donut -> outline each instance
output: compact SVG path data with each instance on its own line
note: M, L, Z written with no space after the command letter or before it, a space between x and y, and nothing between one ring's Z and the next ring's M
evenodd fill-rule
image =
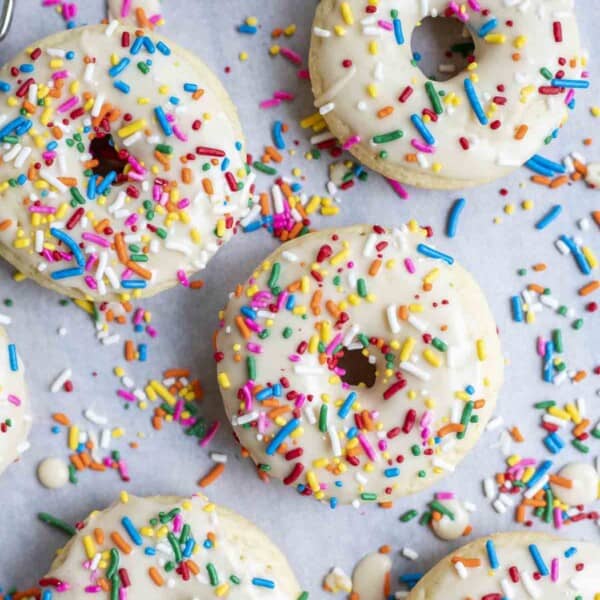
M243 286L239 286L222 313L216 343L218 380L225 408L239 441L254 460L261 475L279 478L306 495L336 503L384 502L425 488L454 468L475 443L493 411L503 376L503 358L493 318L482 292L470 275L450 256L435 249L427 238L430 231L412 222L400 229L363 225L305 235L280 247L257 268Z
M445 0L424 0L405 2L394 0L320 0L314 21L309 63L316 108L335 137L361 162L391 179L429 189L454 189L477 185L499 178L528 161L543 144L554 138L566 118L576 88L589 87L572 0L498 0L458 2ZM411 34L426 16L455 18L464 24L474 43L474 52L467 69L442 82L428 79L420 69L411 49Z
M40 582L41 587L56 592L64 600L88 599L92 593L98 598L143 598L147 599L224 598L231 600L296 600L301 598L299 586L289 564L279 549L253 524L234 512L211 503L203 496L184 498L159 496L142 498L122 493L120 499L105 510L91 513L64 548L59 552L47 575Z
M422 578L408 595L408 600L440 600L448 598L448 590L452 589L452 598L528 598L550 600L569 598L594 599L598 592L598 570L600 566L600 546L587 542L566 540L537 532L500 533L469 543L443 559Z
M108 0L108 15L110 20L117 20L125 25L146 27L152 29L157 25L161 24L164 20L161 12L161 4L160 0Z
M24 367L15 345L9 342L7 335L4 329L0 326L0 474L22 454L28 447L27 438L32 422L25 382Z
M27 276L45 286L73 297L104 301L151 295L179 283L190 286L190 279L233 234L240 211L247 207L249 184L245 162L243 138L236 111L219 81L199 59L161 36L121 27L115 20L107 26L93 26L61 32L32 45L3 68L0 74L0 90L6 101L1 114L0 215L0 254Z

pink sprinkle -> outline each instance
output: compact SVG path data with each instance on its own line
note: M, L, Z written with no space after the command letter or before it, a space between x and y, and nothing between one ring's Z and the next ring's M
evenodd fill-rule
M53 160L56 156L56 153L52 151L46 151L42 153L42 158L43 156L44 160L49 161Z
M84 280L89 289L96 290L97 288L97 283L95 279L91 276L87 274L84 278Z
M545 357L545 340L540 336L537 337L536 348L537 354L541 357Z
M246 325L247 325L249 329L255 332L260 333L262 330L259 324L255 321L247 317L245 317L244 321Z
M283 57L287 59L294 64L298 65L302 64L302 59L300 55L294 51L286 47L281 47L279 52Z
M186 142L188 139L186 135L181 131L177 125L173 125L172 130L176 137L180 140Z
M73 96L58 107L57 111L60 113L66 112L72 108L78 103L79 99L77 96Z
M45 260L49 262L55 262L53 254L46 248L44 248L41 253Z
M341 333L338 333L326 348L326 354L331 355L335 349L339 344L341 342L342 338L343 337Z
M89 272L91 270L98 260L98 258L97 254L93 253L94 254L90 254L86 262L85 266L85 270Z
M474 11L476 12L480 12L481 11L481 7L478 1L479 0L468 0L469 7Z
M149 325L148 325L146 329L146 331L151 338L153 338L157 337L158 333L155 328Z
M182 198L177 204L178 209L184 209L188 207L191 203L189 199L187 198Z
M173 416L173 420L177 422L180 418L184 408L184 404L183 400L179 399L176 403L174 410Z
M360 143L361 139L359 135L353 135L355 136L350 136L343 144L342 146L343 150L347 150L353 146L359 143Z
M189 287L190 286L190 282L184 270L180 269L177 272L177 276L179 283L185 287Z
M299 394L295 401L295 407L299 409L305 404L306 400L306 396L303 394Z
M290 101L294 100L295 96L295 95L291 93L284 90L276 90L273 95L274 98L277 99L281 100Z
M96 585L85 586L84 591L87 593L100 593L102 590L101 586L97 585Z
M557 582L559 577L559 562L557 558L553 558L551 562L551 578L552 582Z
M140 308L138 308L135 313L134 315L133 322L134 325L138 325L142 323L145 313L144 309Z
M378 20L378 22L377 22L379 27L385 30L390 31L394 28L391 22L383 20Z
M178 533L181 531L183 523L183 518L180 512L174 517L173 522L173 531L174 533Z
M295 363L300 361L301 359L299 355L293 354L295 355L292 355L288 356L288 360Z
M414 274L416 269L413 262L411 258L406 258L404 261L405 267L409 273Z
M130 227L136 224L138 220L138 214L136 213L132 213L125 221L125 225L129 227Z
M110 242L104 238L96 234L88 232L84 232L82 235L82 239L86 241L91 242L98 245L106 248L110 247Z
M435 152L435 148L432 146L428 145L421 141L415 138L414 137L411 141L412 146L418 150L418 151L426 153L431 154Z
M388 183L400 198L404 199L408 199L409 196L408 193L402 185L397 181L386 177Z
M452 492L439 492L435 494L436 499L441 500L450 500L455 498L455 494Z
M288 291L283 291L279 296L277 300L277 310L281 310L285 304L289 295Z
M140 174L145 174L147 171L138 161L134 156L130 154L128 157L128 161L129 163L136 172Z
M124 18L128 16L130 12L131 8L131 0L123 0L121 8L121 17Z
M118 469L122 480L126 482L130 481L130 477L127 465L126 464L122 459L118 463Z
M570 89L565 96L564 103L568 105L574 98L575 96L575 91L574 89Z
M297 75L299 79L309 80L310 79L310 75L308 70L304 69L300 69L299 71L298 69Z
M553 515L554 525L556 529L558 529L562 528L563 522L562 514L562 510L558 507L556 507L553 511Z
M262 346L259 344L248 342L247 344L247 348L250 352L258 354L262 353Z
M363 433L359 433L358 436L359 441L365 452L371 461L375 461L377 456L373 448Z
M56 212L56 208L54 207L49 206L45 205L30 205L28 208L29 212L34 213L49 214L53 214Z
M276 98L271 98L273 99L265 100L259 103L259 108L264 109L276 107L280 105L282 101L281 100Z
M17 397L11 394L8 394L8 399L9 403L13 404L13 405L18 407L21 406L21 400Z
M132 402L136 401L136 399L135 395L127 390L123 389L118 389L117 394L119 397L124 399L130 402Z
M55 71L51 76L53 80L69 78L69 72L66 70L62 70L60 71Z
M209 444L215 436L220 426L220 421L214 421L209 427L207 431L206 436L201 440L200 445L203 448L209 445Z

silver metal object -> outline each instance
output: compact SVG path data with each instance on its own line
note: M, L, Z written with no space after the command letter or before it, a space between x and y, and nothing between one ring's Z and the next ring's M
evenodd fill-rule
M0 40L4 39L8 32L10 28L12 20L14 9L14 0L4 0L2 8L2 12L0 14Z

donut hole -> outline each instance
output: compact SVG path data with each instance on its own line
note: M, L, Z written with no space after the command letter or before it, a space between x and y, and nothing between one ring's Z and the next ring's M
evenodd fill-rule
M112 135L99 133L90 143L89 151L93 158L98 163L92 169L94 174L104 177L114 171L118 176L123 173L128 162L125 153L119 152L115 147Z
M413 30L411 38L411 48L415 64L428 79L441 82L449 80L461 73L474 59L475 46L474 39L466 26L455 18L437 17L428 16Z
M362 346L357 348L348 348L344 347L341 351L336 365L346 372L341 377L342 381L351 386L358 386L363 385L368 388L374 387L376 379L376 364L369 355L364 355Z

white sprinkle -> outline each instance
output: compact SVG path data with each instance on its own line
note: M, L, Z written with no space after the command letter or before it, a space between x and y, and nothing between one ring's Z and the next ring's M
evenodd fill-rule
M92 409L86 409L83 413L84 417L88 420L96 425L106 425L108 422L108 418L104 416L96 414Z
M501 426L504 422L504 420L502 416L498 416L490 420L485 429L491 431L496 429Z
M429 381L430 377L431 377L430 373L429 373L413 364L405 361L404 361L399 364L400 369L401 369L424 381Z
M457 573L462 580L467 579L468 575L468 573L467 569L462 562L458 561L455 564L455 568L457 572Z
M316 27L313 27L313 33L318 37L327 38L331 37L331 31L318 27L314 26Z
M212 460L217 463L223 463L221 464L227 463L228 458L226 454L222 453L215 452L211 452L210 455L211 460Z
M502 514L506 513L506 507L502 502L500 499L496 499L492 504L492 505L494 509L497 513Z
M70 368L66 368L55 378L49 390L53 393L57 393L63 386L66 382L72 375L72 371Z
M107 26L105 30L105 34L107 37L111 37L117 28L119 24L118 20L115 19L110 22Z
M496 486L494 480L489 477L484 479L483 484L484 493L487 499L491 499L495 497L496 493Z
M405 558L409 559L410 560L416 560L420 557L419 556L418 552L413 549L409 547L403 547L401 551L401 555Z
M397 305L389 305L387 308L386 313L388 321L389 326L393 334L397 333L401 330L401 326L398 319L397 314Z

